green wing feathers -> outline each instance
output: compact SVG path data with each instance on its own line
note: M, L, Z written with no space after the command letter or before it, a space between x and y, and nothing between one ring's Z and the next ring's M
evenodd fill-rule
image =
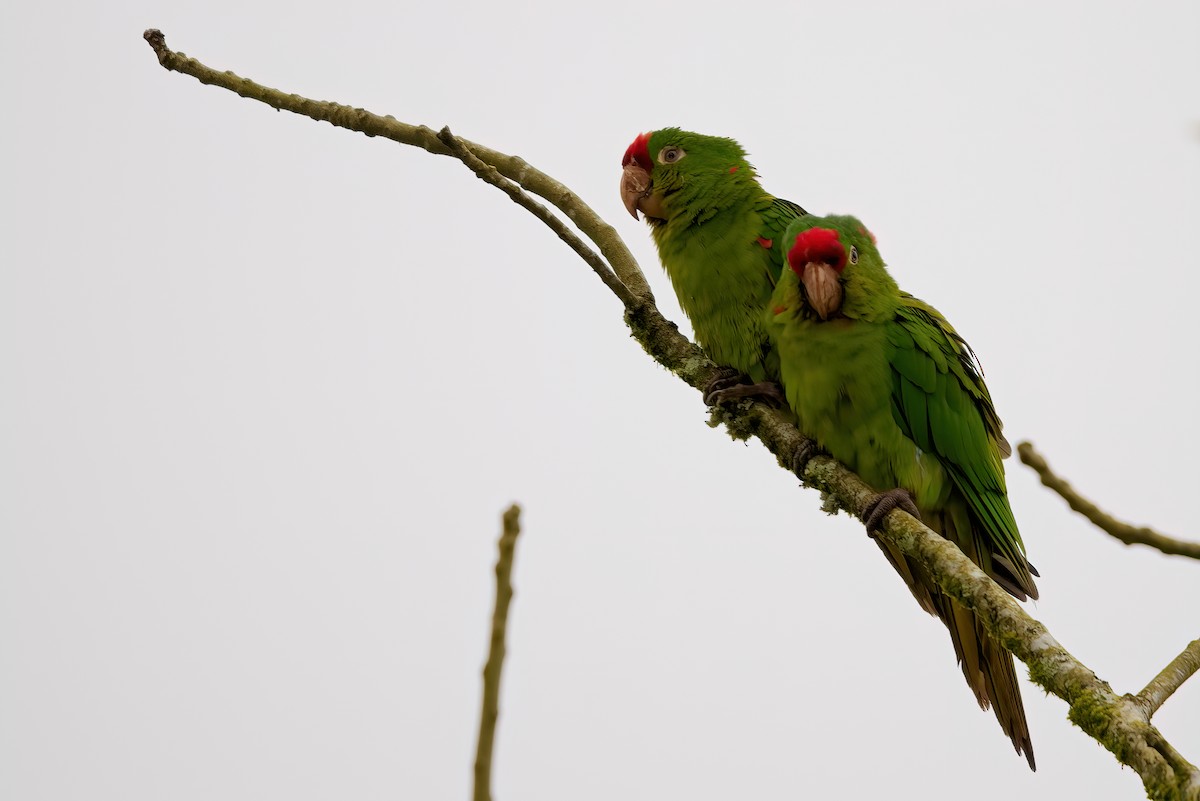
M904 294L894 324L888 327L888 361L892 369L892 411L896 422L922 451L938 456L971 511L973 534L989 546L982 549L980 565L1010 592L1022 599L1038 596L1014 516L1008 501L1001 460L1010 449L970 348L936 310L921 301Z

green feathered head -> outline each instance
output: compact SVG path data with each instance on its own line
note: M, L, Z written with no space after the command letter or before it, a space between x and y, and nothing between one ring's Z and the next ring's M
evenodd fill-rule
M727 208L761 192L754 169L748 162L744 149L733 139L698 134L675 128L664 129L639 135L627 149L622 162L623 170L621 192L624 205L636 219L640 210L654 226L685 215L688 219L701 222L722 209Z

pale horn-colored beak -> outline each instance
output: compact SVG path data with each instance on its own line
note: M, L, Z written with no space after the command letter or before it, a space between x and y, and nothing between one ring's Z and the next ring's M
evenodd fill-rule
M620 189L622 200L625 207L635 219L639 219L638 214L639 209L648 216L660 219L665 219L660 196L653 192L653 185L649 173L634 161L623 168Z
M809 262L805 266L801 279L804 286L809 304L822 320L829 320L840 308L843 297L843 292L837 271L830 265L819 262Z

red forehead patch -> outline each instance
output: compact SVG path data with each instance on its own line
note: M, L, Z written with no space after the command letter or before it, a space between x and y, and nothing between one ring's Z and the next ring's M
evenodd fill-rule
M822 263L830 265L839 272L845 267L846 260L845 249L839 239L839 234L836 230L824 228L812 228L797 235L795 243L788 253L788 259L790 267L799 274L803 273L804 266L809 263Z
M653 166L648 149L648 143L651 133L647 132L639 135L627 149L623 157L622 166L627 166L634 161L640 166L647 171L651 171Z

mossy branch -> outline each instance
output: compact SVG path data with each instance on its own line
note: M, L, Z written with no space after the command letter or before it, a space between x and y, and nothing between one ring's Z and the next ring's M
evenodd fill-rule
M1026 441L1018 444L1018 452L1022 462L1037 472L1042 483L1057 493L1067 502L1071 509L1082 515L1099 528L1127 545L1139 544L1151 547L1168 554L1200 559L1200 542L1191 542L1169 537L1146 527L1136 527L1121 521L1104 512L1095 504L1083 497L1066 481L1053 472L1044 458L1036 451L1031 443Z
M1136 696L1136 700L1142 705L1148 715L1152 715L1183 683L1200 669L1200 638L1193 641Z
M499 693L503 663L506 653L506 634L508 611L513 594L511 578L516 541L520 533L520 507L514 503L503 514L503 529L498 545L498 559L495 567L496 592L488 654L483 673L483 695L481 707L480 725L474 769L473 801L491 801L491 770L496 724L498 719Z
M882 535L904 552L925 564L939 587L977 613L991 634L1030 668L1031 679L1069 704L1068 718L1141 775L1149 798L1167 801L1200 801L1200 771L1179 755L1149 722L1151 710L1135 696L1120 696L1075 658L955 546L900 509L888 514ZM690 385L701 390L721 371L658 310L639 267L615 230L561 184L527 165L524 161L465 140L459 140L475 158L528 191L545 198L566 215L595 244L637 302L626 305L625 319L634 337L652 358ZM167 48L162 33L151 29L144 34L163 66L266 104L373 136L382 136L441 155L461 155L429 128L404 124L366 111L285 94L225 72L218 72ZM806 440L786 417L764 404L747 400L713 410L714 420L724 424L735 438L758 437L788 471ZM862 520L863 508L876 492L844 466L827 456L809 459L803 478L804 484L826 493L834 504Z

